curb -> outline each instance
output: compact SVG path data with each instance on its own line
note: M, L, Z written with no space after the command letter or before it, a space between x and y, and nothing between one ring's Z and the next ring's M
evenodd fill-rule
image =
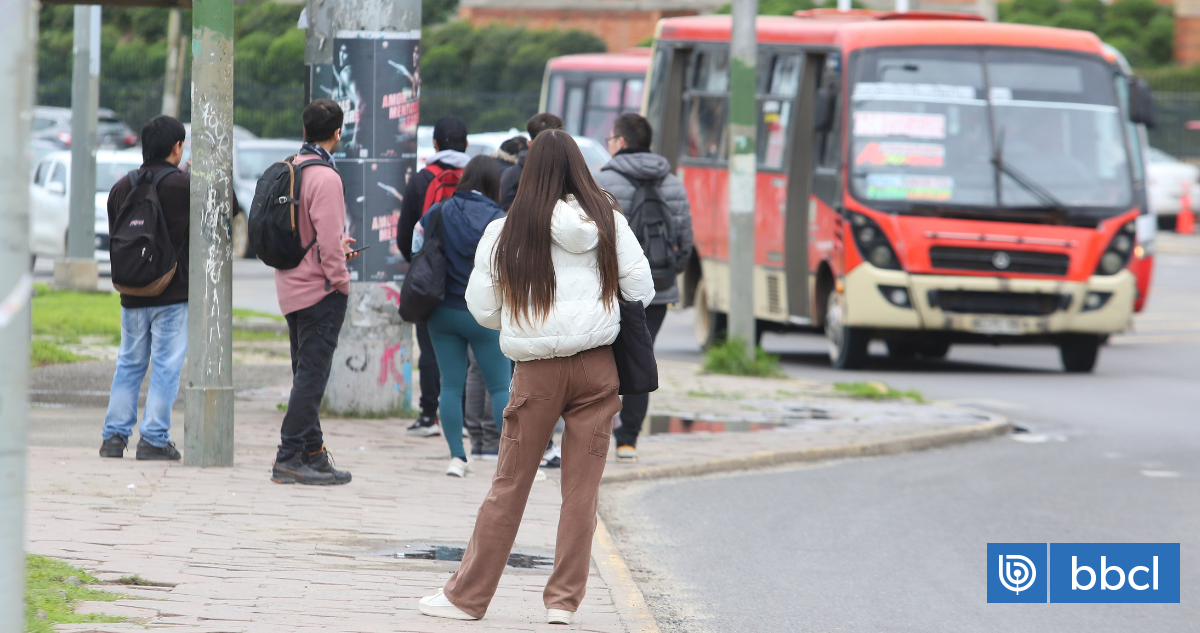
M593 556L602 579L607 586L617 614L628 633L660 633L660 629L630 571L621 555L613 542L604 522L598 515L593 548L596 551Z
M606 484L703 475L715 473L757 469L792 463L814 462L823 460L896 454L921 450L981 439L1005 433L1012 429L1012 423L1002 416L988 415L994 419L988 422L960 428L920 434L903 438L864 443L780 451L764 451L745 456L603 473L601 483Z

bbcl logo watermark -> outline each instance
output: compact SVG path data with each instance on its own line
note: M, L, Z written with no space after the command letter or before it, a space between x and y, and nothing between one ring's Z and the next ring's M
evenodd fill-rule
M1176 543L1121 543L1099 544L1075 543L988 543L988 603L1180 603L1180 546Z

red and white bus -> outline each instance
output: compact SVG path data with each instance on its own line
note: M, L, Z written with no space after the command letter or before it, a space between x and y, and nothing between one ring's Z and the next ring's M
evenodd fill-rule
M957 342L1057 344L1066 371L1090 372L1107 335L1125 330L1150 287L1150 243L1138 230L1147 218L1140 124L1153 120L1147 87L1123 71L1116 56L1091 32L985 22L968 15L818 10L758 19L758 111L754 307L760 330L824 329L835 368L862 367L871 340L884 340L890 356L940 358ZM689 193L698 254L683 277L684 305L695 305L697 338L705 345L723 336L727 294L729 16L665 18L658 24L645 113L656 130L654 148L674 164Z
M607 54L581 54L562 56L549 60L545 72L539 111L555 113L564 120L565 130L572 134L590 137L603 144L616 117L625 112L639 112L642 107L645 78L650 59L650 48L635 48L621 53Z

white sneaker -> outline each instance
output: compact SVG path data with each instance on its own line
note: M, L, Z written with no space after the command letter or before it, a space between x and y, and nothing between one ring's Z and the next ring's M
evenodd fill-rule
M462 437L466 439L470 439L470 434L465 424L462 429Z
M428 596L420 599L419 604L419 609L421 613L429 616L461 620L476 620L480 619L466 613L451 603L444 595L443 590L439 589L438 593L432 596Z
M624 463L633 463L638 461L638 458L636 448L631 446L618 446L616 453L617 462Z
M456 457L452 457L451 461L446 473L449 476L464 478L472 474L473 474L473 464L469 461L464 461Z
M547 609L547 622L550 624L557 624L570 625L573 613L569 611L556 609Z

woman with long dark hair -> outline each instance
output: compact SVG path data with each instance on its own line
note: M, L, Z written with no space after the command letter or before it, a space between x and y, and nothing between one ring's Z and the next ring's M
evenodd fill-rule
M436 208L441 215L441 229L446 258L445 299L429 318L427 325L440 371L439 409L443 434L451 452L447 475L463 478L473 471L473 463L467 459L462 440L464 387L468 375L468 345L482 373L484 382L492 401L493 417L498 427L509 396L508 389L511 376L511 364L501 351L498 332L479 325L468 311L465 295L480 239L491 222L505 215L498 205L500 172L492 157L476 156L467 163L453 196L430 209L420 221L421 230L414 233L413 252L420 250L429 227L429 221Z
M512 547L542 453L560 415L567 426L562 438L562 501L554 567L543 595L549 623L568 624L584 597L598 502L598 488L608 450L613 415L620 410L617 372L610 346L620 330L618 297L647 304L654 294L650 270L639 243L611 197L597 186L573 138L559 129L540 133L528 154L516 196L507 218L491 223L480 241L466 296L468 307L481 325L500 330L500 347L516 364L508 406L504 410L499 460L490 491L482 505L461 566L440 593L420 600L422 614L459 619L482 619L495 592Z

